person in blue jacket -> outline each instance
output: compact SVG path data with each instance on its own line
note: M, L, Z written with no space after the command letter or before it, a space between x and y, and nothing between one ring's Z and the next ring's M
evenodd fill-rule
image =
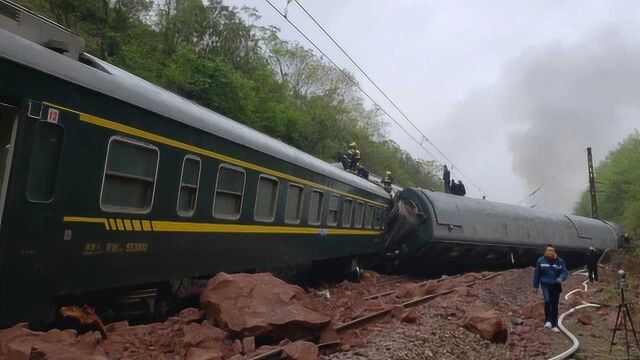
M533 281L533 285L536 289L541 286L544 299L545 321L544 327L556 332L560 331L557 326L558 316L558 307L560 294L562 291L562 282L566 280L568 274L565 263L556 253L554 246L550 244L545 247L544 256L538 258L535 269Z

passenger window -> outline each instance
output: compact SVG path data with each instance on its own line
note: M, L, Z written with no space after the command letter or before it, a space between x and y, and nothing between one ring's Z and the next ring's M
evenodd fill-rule
M244 187L246 174L244 170L230 165L224 164L220 165L217 177L215 194L214 198L213 215L218 218L229 219L238 219L240 216L243 198Z
M349 227L351 226L351 222L353 206L353 200L351 199L347 199L343 202L342 217L342 226L345 227Z
M26 191L28 200L35 202L48 202L53 200L54 194L60 155L64 136L63 128L57 124L45 121L39 121L36 125L35 134L29 168Z
M332 226L336 226L338 222L339 210L338 206L339 202L339 197L336 195L331 195L330 198L328 209L327 221L327 225Z
M287 192L287 199L285 211L285 222L288 223L296 224L300 222L302 210L304 187L296 184L289 184Z
M152 207L159 157L159 150L154 146L122 138L112 137L109 144L100 201L101 208L106 211L119 212L145 213L149 211Z
M201 169L201 162L199 158L188 154L183 161L177 204L177 213L181 216L189 217L193 215L196 207L199 184L199 181Z
M372 205L366 205L364 216L364 227L367 228L371 228L373 219L373 209L374 209Z
M274 220L277 206L277 198L279 183L277 179L261 175L258 180L258 184L256 198L256 202L254 212L255 220L270 222Z
M308 222L312 225L320 225L321 221L323 203L323 199L324 193L318 190L313 190L311 194L310 200Z
M382 220L382 215L384 210L382 208L376 207L374 210L374 215L373 228L375 229L379 229L381 228Z
M363 217L363 209L364 205L362 202L358 201L355 206L354 225L354 227L358 228L362 227Z

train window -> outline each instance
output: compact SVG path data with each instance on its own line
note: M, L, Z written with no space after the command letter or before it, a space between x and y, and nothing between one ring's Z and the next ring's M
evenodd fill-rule
M332 226L336 226L338 222L339 210L338 203L339 205L339 197L336 195L331 194L329 202L328 209L327 222L326 220L327 225Z
M254 213L255 219L259 221L263 221L270 222L274 220L277 206L277 199L279 183L277 179L263 175L259 175Z
M245 181L246 174L244 170L227 164L221 164L217 176L216 186L213 209L213 215L218 218L229 219L238 219L240 216L242 205Z
M366 205L364 215L364 227L367 228L371 228L373 219L373 209L374 209L372 205Z
M183 161L181 177L179 188L177 204L177 213L181 216L189 217L193 215L195 211L197 200L201 167L201 162L199 158L191 155L186 155Z
M309 213L308 220L309 224L314 225L319 225L321 222L324 194L322 191L314 189L311 194L309 208Z
M63 141L64 133L63 128L59 125L51 122L43 121L39 121L36 125L35 134L27 182L26 192L28 200L35 202L49 202L53 199L60 155Z
M159 150L154 146L132 140L116 137L111 137L108 147L100 201L101 208L106 211L142 213L149 212L152 206L159 158Z
M353 200L351 199L346 199L343 203L342 221L342 225L343 227L347 227L351 226L352 211L353 205Z
M385 211L382 208L378 207L377 206L374 210L373 228L376 229L381 229L383 211Z
M300 222L302 211L304 188L303 186L295 184L289 184L287 192L287 199L285 211L285 222L288 223L296 224Z
M354 214L355 212L354 219L354 227L358 228L362 227L363 217L363 209L364 205L362 202L358 201L357 203L356 201L355 209Z

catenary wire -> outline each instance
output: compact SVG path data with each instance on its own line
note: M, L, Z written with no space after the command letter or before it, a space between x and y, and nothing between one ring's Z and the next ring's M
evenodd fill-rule
M567 170L569 166L573 164L575 160L583 154L586 150L586 148L582 150L574 157L561 168L557 168L553 175L544 181L539 186L534 189L526 196L519 201L518 204L522 204L522 202L533 196L554 180L561 174Z
M411 125L421 136L424 141L428 142L442 157L442 158L454 168L457 168L457 172L471 183L480 193L484 194L481 188L458 167L424 134L406 114L386 93L351 56L328 32L306 8L297 0L295 0L296 5L301 9L332 42L367 79L383 96Z
M351 82L374 104L406 134L428 154L437 162L437 158L423 145L422 141L420 141L403 126L385 109L367 93L355 79L343 69L317 45L296 25L281 11L269 0L264 0L280 15L302 36ZM474 185L481 195L485 195L484 191L458 168L458 172L473 185ZM447 162L449 162L455 169L455 165L445 156L443 156ZM422 138L433 145L433 144L429 139L424 136Z

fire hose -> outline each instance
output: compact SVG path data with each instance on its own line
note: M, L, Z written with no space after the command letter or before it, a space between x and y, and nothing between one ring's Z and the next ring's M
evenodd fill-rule
M576 310L588 307L600 307L600 305L586 302L583 301L581 305L576 306L560 315L558 322L558 326L561 331L572 341L572 346L565 351L549 359L550 360L559 360L564 359L570 356L578 350L580 343L576 336L564 327L563 322L564 318L569 315L573 314ZM571 291L565 295L565 300L569 300L570 296L577 292L588 292L588 284L589 280L587 279L582 283L583 289L579 288L575 289ZM583 270L575 271L574 275L579 275L588 276L588 274Z

